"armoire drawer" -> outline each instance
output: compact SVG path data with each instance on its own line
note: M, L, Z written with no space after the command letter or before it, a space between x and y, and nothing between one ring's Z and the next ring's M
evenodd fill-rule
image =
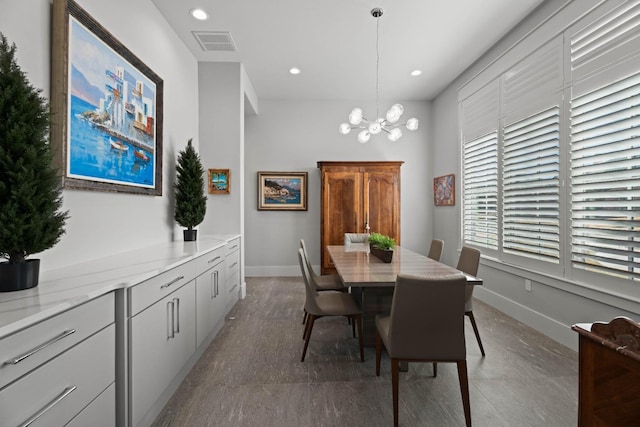
M114 322L115 305L113 292L105 295L69 310L0 340L0 390L10 383L41 365L108 325Z
M195 278L195 270L193 262L188 262L162 273L139 284L129 288L129 316L133 316L176 290Z
M115 381L115 326L113 324L82 342L0 391L0 412L3 426L29 425L33 427L42 426L63 426L72 419Z

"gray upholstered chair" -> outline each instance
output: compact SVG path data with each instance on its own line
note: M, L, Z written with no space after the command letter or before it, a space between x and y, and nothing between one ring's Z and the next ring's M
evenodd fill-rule
M480 258L480 251L476 249L464 246L461 251L456 269L473 276L476 276L478 270ZM473 313L473 291L475 287L474 285L467 285L465 297L465 315L469 317L482 355L482 356L486 356Z
M441 259L442 254L443 250L444 242L443 240L433 239L431 243L429 252L427 256L427 257L436 261L440 261Z
M317 292L313 282L313 278L308 271L307 264L304 259L304 253L302 247L298 251L299 262L305 286L306 295L305 302L305 311L308 316L303 336L304 342L305 340L301 361L304 361L310 338L315 322L319 318L329 316L345 316L350 319L355 336L355 328L357 323L358 337L359 337L360 359L364 362L364 357L362 327L362 315L360 309L351 295L343 292Z
M462 274L448 276L425 277L398 275L393 296L390 315L377 315L375 319L376 329L376 375L380 376L380 363L382 347L385 347L391 360L394 426L398 426L398 399L399 365L400 361L419 362L432 362L434 366L434 376L437 375L436 362L456 362L460 388L462 396L466 425L471 427L471 419L467 372L464 326L464 299L466 279Z
M347 246L354 243L368 243L369 236L371 236L367 233L345 233L344 236L344 246Z
M343 285L341 278L336 274L322 275L317 275L314 271L307 252L304 239L300 239L300 248L302 249L305 262L310 275L313 279L313 283L316 291L338 291L345 292L349 289ZM307 313L306 310L303 319L303 325L306 321Z

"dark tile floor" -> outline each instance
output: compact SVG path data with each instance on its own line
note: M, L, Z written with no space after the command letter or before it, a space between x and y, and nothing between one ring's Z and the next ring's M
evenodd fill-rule
M365 363L359 362L357 339L352 338L350 327L344 318L323 318L316 322L305 362L300 363L304 294L302 278L281 277L277 278L247 278L247 297L238 303L230 313L223 328L156 420L153 426L303 426L389 426L393 424L389 360L383 355L381 377L375 376L375 352L373 348L365 348ZM474 310L487 356L481 357L470 323L466 319L467 356L472 420L475 427L518 426L575 427L577 423L578 357L576 353L476 299ZM399 415L401 426L464 426L464 417L455 364L438 364L438 378L432 378L431 364L413 363L407 373L401 373Z

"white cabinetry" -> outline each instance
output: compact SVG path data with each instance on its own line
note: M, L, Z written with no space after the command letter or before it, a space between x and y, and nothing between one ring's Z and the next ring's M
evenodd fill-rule
M103 413L107 415L91 424L98 426L115 426L115 400L114 396L115 368L115 324L115 306L113 293L109 293L0 340L0 418L2 426L51 426L64 425L86 413Z
M240 287L240 238L236 238L228 242L226 246L226 258L225 262L226 268L226 298L225 302L226 308L225 313L227 313L235 304L239 299Z
M225 262L225 248L219 248L196 259L196 269L197 273L196 282L196 334L197 348L204 344L207 337L211 334L214 329L219 329L224 316L224 312L226 301Z
M196 305L195 300L194 264L189 262L172 270L166 272L130 289L130 307L142 310L130 312L129 327L130 353L129 365L130 411L131 426L138 426L196 349L195 318ZM153 302L150 306L143 308L148 302Z

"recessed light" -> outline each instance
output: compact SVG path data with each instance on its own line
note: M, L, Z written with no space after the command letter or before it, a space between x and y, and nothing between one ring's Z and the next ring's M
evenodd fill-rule
M294 67L289 70L290 74L296 75L300 74L301 70L298 68Z
M413 76L418 76L422 74L422 71L420 70L415 70L410 73L412 77Z
M208 19L208 14L203 10L198 8L190 10L190 13L194 18L200 20L204 20Z

